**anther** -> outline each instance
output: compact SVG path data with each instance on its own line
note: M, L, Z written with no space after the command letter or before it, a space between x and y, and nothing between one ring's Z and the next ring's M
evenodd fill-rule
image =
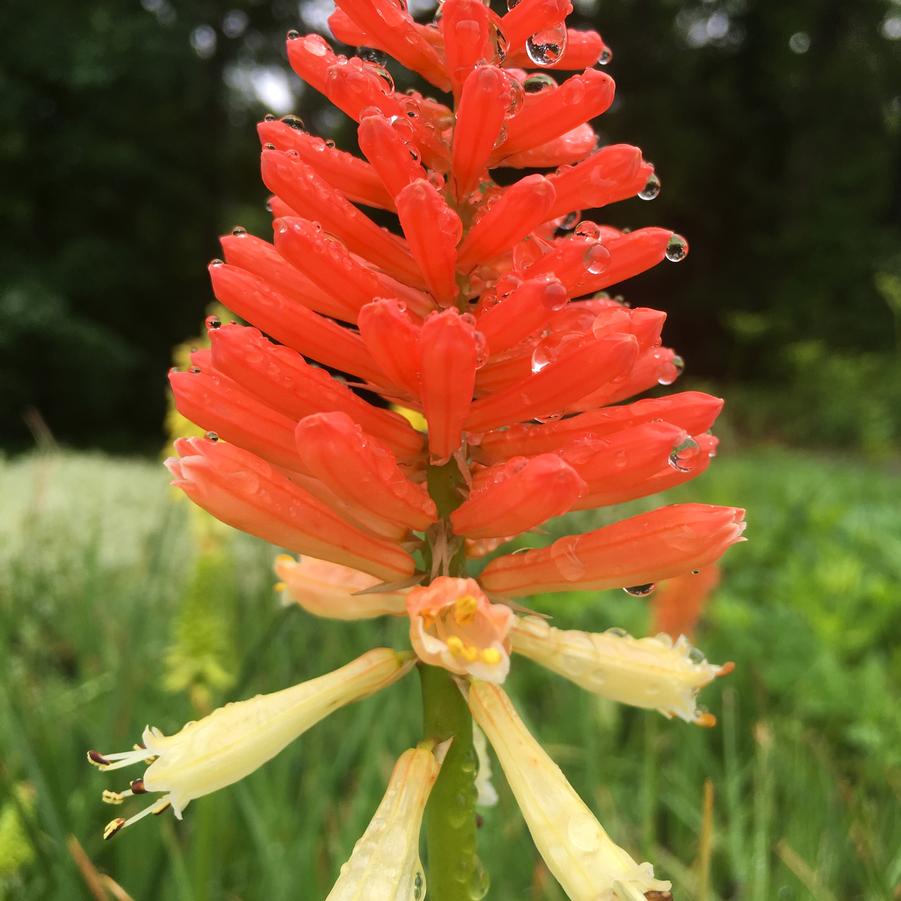
M715 727L717 723L717 719L715 715L708 712L706 712L699 715L694 721L695 725L705 728L711 728Z
M123 803L126 796L124 793L116 792L109 790L103 790L102 795L102 802L113 805L118 805Z
M126 822L125 818L119 817L109 822L103 830L103 839L108 840L117 834L124 826Z
M100 767L110 766L111 762L98 752L95 750L89 750L87 753L87 760L93 765Z
M134 795L146 793L146 788L145 788L143 779L137 778L130 783L130 789Z

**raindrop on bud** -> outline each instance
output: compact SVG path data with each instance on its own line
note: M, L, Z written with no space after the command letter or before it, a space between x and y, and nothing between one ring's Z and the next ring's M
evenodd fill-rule
M505 118L512 118L518 114L524 101L524 85L512 75L507 74L507 82L509 93L507 106L505 112Z
M636 597L646 597L653 593L656 587L655 583L647 583L647 584L628 587L624 587L624 591L631 596Z
M365 61L384 67L387 63L388 57L386 53L378 49L370 47L360 47L357 54Z
M277 117L276 115L271 113L267 113L264 117L264 121L267 122L271 122L276 121Z
M231 231L232 235L238 237L245 236L247 233L247 229L240 225L236 225Z
M295 40L301 37L300 32L294 29L292 29L287 32L287 40Z
M523 81L523 88L526 94L537 94L549 90L556 89L557 83L553 77L545 73L532 73Z
M219 439L219 435L215 432L209 430L205 435L206 439L216 443Z
M648 201L655 199L659 195L661 188L661 182L657 175L652 173L643 189L637 195L640 199Z
M584 264L588 274L597 275L605 271L609 264L610 260L610 252L600 244L595 244L587 249L583 258Z
M675 355L667 365L666 371L658 376L658 384L664 386L668 386L673 384L683 372L685 367L685 362L681 356Z
M564 23L559 24L531 35L526 42L526 52L532 63L539 66L549 66L559 61L565 49L567 36L566 27Z
M689 246L687 240L679 234L673 234L667 245L665 253L666 259L672 262L681 262L687 257L689 250Z
M602 66L606 66L612 61L613 57L613 53L611 49L605 46L601 52L598 59L598 65Z
M692 468L691 464L699 449L698 443L692 437L687 437L673 448L669 456L668 461L669 465L678 472L690 472Z
M295 115L287 115L281 118L281 122L295 130L304 131L305 127L303 120L299 117Z
M595 241L599 239L601 233L598 224L590 220L582 220L575 225L574 232L576 236Z

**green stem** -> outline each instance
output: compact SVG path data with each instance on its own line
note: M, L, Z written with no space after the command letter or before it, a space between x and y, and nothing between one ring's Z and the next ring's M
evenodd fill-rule
M477 760L473 746L472 718L465 700L450 673L442 668L419 665L422 690L424 737L442 741L452 738L438 778L431 792L425 816L427 835L428 895L432 901L470 901L473 881L477 881L478 861L476 855L475 779Z

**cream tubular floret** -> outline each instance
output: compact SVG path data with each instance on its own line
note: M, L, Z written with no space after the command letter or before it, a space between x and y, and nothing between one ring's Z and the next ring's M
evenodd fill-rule
M148 726L143 732L141 744L130 751L109 754L88 751L88 760L105 772L144 762L149 764L141 778L134 780L125 792L103 792L103 801L118 804L135 794L154 793L161 795L150 806L129 818L117 817L106 826L104 837L109 838L148 814L159 814L171 806L178 819L191 801L240 780L274 757L290 743L334 710L363 698L395 682L413 666L414 657L381 647L368 652L335 671L277 692L227 704L202 719L189 723L173 735L165 735L157 728Z
M731 671L733 664L717 665L711 663L681 635L674 643L665 633L653 637L635 638L616 628L600 633L556 629L537 616L517 619L512 632L514 650L591 692L607 699L637 707L656 710L668 718L675 717L703 726L714 725L715 719L696 705L698 692L717 677Z
M397 761L384 796L366 830L355 846L351 856L342 867L338 879L327 897L327 901L419 901L425 897L426 881L419 855L420 828L427 800L440 768L435 752L442 748L433 748L431 744L406 751Z
M652 864L636 862L625 850L614 843L559 769L525 727L504 691L497 685L474 681L469 688L468 700L473 716L493 747L539 852L571 901L645 901L648 892L669 892L671 883L654 878Z

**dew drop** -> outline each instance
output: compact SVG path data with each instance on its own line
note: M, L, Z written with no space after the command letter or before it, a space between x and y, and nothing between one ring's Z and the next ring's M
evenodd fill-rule
M679 234L673 234L667 245L665 253L666 259L672 262L681 262L687 257L689 250L689 246L687 240Z
M383 67L387 65L388 59L388 55L384 52L376 48L370 47L360 47L358 50L358 56L365 61Z
M672 385L679 377L685 369L685 362L681 356L675 355L668 365L665 373L659 375L657 380L659 385L666 386Z
M207 317L205 321L205 325L208 330L215 330L221 328L222 323L220 319L216 315L212 315Z
M706 662L706 657L704 653L696 647L692 647L689 651L688 656L692 663L698 664L702 664Z
M533 34L526 40L526 52L533 64L540 66L549 66L559 61L565 49L567 36L565 23L559 24Z
M301 37L300 31L292 29L287 32L287 39L292 41L297 39Z
M646 597L653 593L656 587L655 583L649 583L645 584L628 587L624 587L624 591L631 596L636 597Z
M698 453L700 449L698 444L692 437L687 437L673 448L669 456L668 461L669 465L678 472L690 472L692 468L691 464Z
M231 231L232 235L237 237L241 237L247 235L247 229L239 225L235 225Z
M558 232L567 232L572 231L581 219L581 211L577 210L574 210L559 218L556 222L556 227Z
M218 258L214 258L209 265L212 267L218 267L224 265L224 261Z
M637 195L639 199L649 201L654 199L659 195L661 188L661 182L657 175L652 173L643 189Z
M588 273L594 275L600 274L606 270L610 261L610 253L606 248L599 244L594 244L586 250L583 259L585 267Z
M578 550L580 536L567 536L556 541L551 547L551 556L558 571L566 581L575 582L585 575L586 567L584 561L579 557Z
M531 371L534 375L540 372L552 362L552 357L545 346L539 344L534 350L531 357Z
M395 89L395 85L394 80L388 69L380 65L373 65L369 68L380 79L380 87L384 94L394 93Z
M574 232L576 236L589 239L595 241L599 239L601 232L598 224L590 220L582 220L575 225Z
M613 59L613 53L611 49L605 46L599 56L597 63L601 66L607 66Z
M216 432L212 431L208 431L205 435L206 439L213 442L219 442L219 436Z
M628 636L628 632L624 629L619 627L612 627L605 630L605 634L616 638L624 638Z
M326 139L324 143L326 148L331 149L335 149L336 145L335 141L332 139Z
M272 122L277 120L277 116L276 115L271 113L267 113L264 117L264 121L267 122Z
M281 122L295 130L300 131L305 131L305 125L303 121L299 116L293 115L287 115L282 117Z
M540 72L530 74L524 81L522 85L525 93L530 94L538 94L548 90L552 90L557 87L557 83L552 76Z
M264 150L276 150L276 148L274 144L270 143L265 143L263 146Z
M497 148L503 145L506 141L508 136L507 129L502 125L495 140L494 144L494 148Z
M492 29L492 33L491 37L493 45L495 58L498 63L503 63L506 58L509 47L509 42L506 36L500 28L495 24Z
M524 100L525 87L518 79L511 75L507 75L507 83L509 92L507 106L504 114L507 119L511 118L517 115L522 107Z

